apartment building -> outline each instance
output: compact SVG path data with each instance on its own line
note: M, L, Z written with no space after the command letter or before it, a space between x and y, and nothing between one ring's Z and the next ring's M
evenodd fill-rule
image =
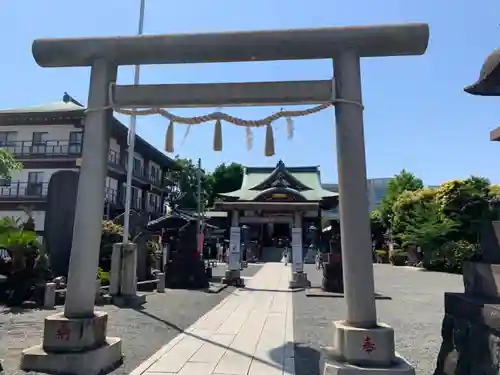
M380 205L387 191L387 185L391 178L375 178L373 179L367 179L367 192L369 203L369 212L373 211L377 207ZM338 207L333 210L323 211L323 218L331 220L339 220L339 214ZM324 189L339 193L338 184L328 183L322 185Z
M369 212L371 212L377 208L381 203L387 193L388 184L391 178L374 178L372 179L367 179L367 191L369 203ZM333 219L337 220L339 217L338 206L336 209L324 213L325 218L333 220ZM327 190L339 193L338 184L328 183L322 186ZM427 188L435 188L439 187L439 185L428 185Z
M14 173L11 179L0 181L0 217L10 216L21 217L25 215L22 207L28 207L32 210L37 232L42 233L44 229L46 199L49 181L52 174L60 170L73 170L78 171L81 160L82 146L84 139L83 121L85 108L66 93L61 101L32 107L4 110L0 110L0 147L7 149L19 161L23 163L23 170ZM141 138L137 136L133 158L132 202L131 206L134 210L147 214L152 218L162 216L164 209L165 182L169 171L176 168L176 163L162 152ZM110 117L111 127L108 163L108 174L105 187L106 194L105 211L102 215L112 217L124 211L124 204L128 154L127 149L128 128L114 117Z

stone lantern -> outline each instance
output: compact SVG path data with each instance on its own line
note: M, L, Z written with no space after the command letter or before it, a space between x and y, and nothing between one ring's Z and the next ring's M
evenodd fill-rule
M464 88L464 91L472 95L485 96L500 96L500 49L495 49L486 59L481 69L478 81L471 85Z
M498 350L497 346L482 345L498 333L500 318L491 312L500 308L498 301L500 282L500 222L484 222L481 232L481 261L464 261L463 270L464 293L445 293L445 314L442 325L442 342L435 369L434 375L461 374L476 374L481 372L485 369L498 369L499 365ZM496 49L486 59L482 66L478 80L473 84L464 88L465 93L480 96L500 96L500 49ZM490 141L500 141L500 127L490 132ZM477 320L478 316L487 318Z

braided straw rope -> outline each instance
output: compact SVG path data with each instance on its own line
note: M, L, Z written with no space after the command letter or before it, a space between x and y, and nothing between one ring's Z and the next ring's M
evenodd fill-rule
M142 116L158 114L175 123L189 125L196 125L212 121L220 120L231 123L238 126L249 127L260 127L272 124L275 121L282 118L288 118L304 116L319 112L333 105L330 103L326 103L305 110L287 111L279 111L271 115L259 120L247 120L227 114L223 112L213 112L203 116L185 117L175 115L164 109L160 108L142 109L144 110L127 109L112 107L116 112L125 115L131 115Z
M265 155L270 156L274 155L274 139L272 127L272 123L284 117L287 122L288 139L292 139L294 130L293 118L297 117L301 117L317 113L338 103L352 104L364 109L363 105L358 102L333 97L330 102L322 104L303 110L281 110L259 120L247 120L219 111L213 112L202 116L186 117L178 116L162 108L136 109L119 107L114 102L114 89L117 84L113 82L108 87L108 95L110 104L102 108L93 108L87 109L87 112L111 109L120 114L131 116L145 116L158 114L170 121L166 134L165 141L165 151L169 152L173 152L173 123L188 125L182 143L185 141L192 126L212 121L216 122L214 137L214 150L221 151L222 147L221 120L245 128L246 140L248 150L252 149L253 139L252 128L266 127Z
M271 115L259 120L247 120L218 111L201 116L187 117L178 116L162 108L138 109L128 109L119 107L114 103L113 94L116 83L109 84L108 93L110 104L103 108L91 108L87 109L88 112L108 109L112 109L116 112L124 115L133 116L144 116L157 114L162 116L174 123L189 125L196 125L211 121L222 120L238 126L249 127L260 127L269 125L279 119L284 118L290 119L296 117L301 117L317 113L338 103L353 104L359 106L364 109L363 105L358 102L336 98L332 98L331 102L322 104L303 110L293 110L285 111L281 110Z

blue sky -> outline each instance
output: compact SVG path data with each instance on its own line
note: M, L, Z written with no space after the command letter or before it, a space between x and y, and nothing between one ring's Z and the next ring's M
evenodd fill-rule
M426 184L437 184L449 179L464 178L472 174L488 177L495 183L500 183L500 144L489 142L489 131L500 125L500 98L484 98L467 95L461 89L476 80L485 57L500 44L500 2L492 0L343 0L258 0L246 1L212 0L147 0L145 33L150 34L293 28L415 22L430 23L431 37L428 50L425 56L371 59L362 61L367 169L369 178L388 177L405 168L422 178ZM0 6L0 24L2 28L2 43L0 108L9 108L40 104L60 100L65 90L84 103L87 99L89 69L43 69L36 65L31 54L31 43L35 38L120 35L134 35L137 31L139 0L97 0L75 1L51 0L4 0ZM181 145L185 128L180 125L175 128L176 153L184 157L202 158L204 167L212 170L218 163L235 161L247 165L274 165L280 157L289 165L320 165L324 182L337 182L333 109L296 120L294 140L287 140L285 121L275 125L276 157L264 158L264 129L254 132L254 150L246 151L244 130L228 124L223 125L224 152L212 152L213 124L194 126L186 141ZM141 75L141 83L177 83L320 79L330 79L333 73L330 60L313 61L159 66L144 66ZM143 117L138 119L138 133L157 147L162 148L167 123L161 117ZM249 119L264 117L280 108L228 108L225 112ZM132 83L133 67L123 67L119 73L119 83ZM179 110L172 111L183 116L207 113L211 109Z

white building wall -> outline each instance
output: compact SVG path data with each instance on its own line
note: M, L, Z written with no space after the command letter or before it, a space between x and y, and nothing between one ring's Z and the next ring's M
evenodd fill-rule
M56 172L60 170L69 170L78 171L77 167L70 169L24 169L20 171L14 172L11 179L13 181L17 181L26 182L28 181L28 177L30 172L43 173L43 182L47 183L50 181L50 177Z

